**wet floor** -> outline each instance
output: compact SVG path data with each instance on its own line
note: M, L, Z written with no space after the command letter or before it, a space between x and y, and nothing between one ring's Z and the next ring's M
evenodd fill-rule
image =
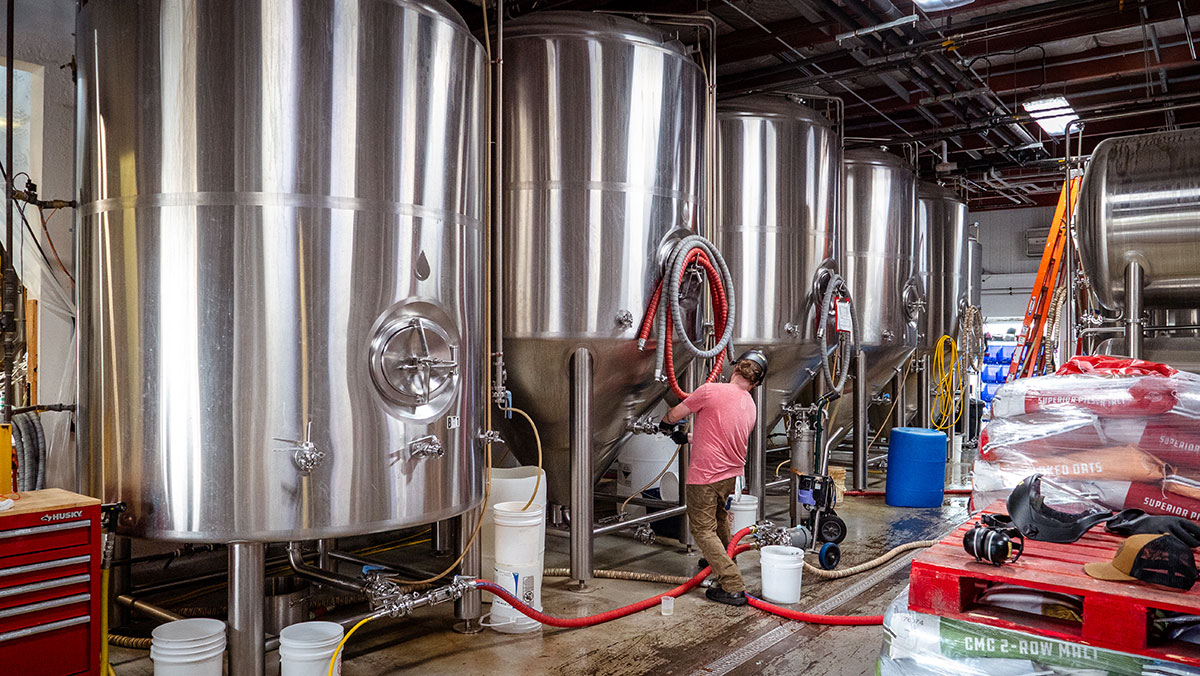
M450 606L424 609L411 618L365 625L348 643L343 676L398 674L443 675L477 673L501 676L531 676L536 674L622 676L647 674L720 676L726 674L873 674L884 634L880 627L839 627L810 625L782 619L748 607L737 608L711 603L698 589L676 600L673 616L663 616L657 607L598 627L568 630L547 627L532 634L508 635L489 630L470 636L453 632ZM842 569L866 561L901 543L938 537L967 518L966 498L952 497L937 509L890 508L879 498L851 498L838 508L850 529L843 546ZM909 553L878 570L839 580L825 581L806 576L797 610L835 614L880 614L907 583ZM698 555L685 553L675 540L663 539L649 546L624 537L610 536L597 540L595 554L596 567L690 576L696 570ZM625 605L662 592L663 584L594 579L590 594L567 591L564 579L547 579L542 591L545 612L566 617L589 615ZM113 654L119 676L134 676L153 673L144 653L120 650ZM758 552L750 551L738 560L751 593L760 589ZM549 537L546 566L567 566L567 541ZM768 516L780 522L786 520L787 497L774 495L768 499Z

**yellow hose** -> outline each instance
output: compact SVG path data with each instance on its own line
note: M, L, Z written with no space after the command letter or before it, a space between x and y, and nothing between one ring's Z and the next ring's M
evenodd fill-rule
M961 383L963 379L959 362L957 343L948 335L943 335L939 340L934 354L933 375L937 388L933 406L938 410L937 419L931 421L937 430L949 431L957 424L964 408L956 405L954 387L956 378ZM965 397L966 388L963 388Z
M329 662L329 667L328 676L334 676L334 671L339 655L350 638L360 627L379 616L377 615L372 615L361 620L352 627L344 636L337 646Z
M512 407L503 408L504 411L517 413L525 418L528 422L533 432L536 444L538 456L538 460L537 465L538 471L533 492L521 511L527 510L534 501L539 490L542 471L543 455L542 445L538 429L532 418L523 410Z
M102 567L101 572L101 584L100 593L101 597L100 610L100 633L106 640L101 640L100 653L100 662L101 668L111 672L112 667L109 662L109 645L107 639L108 633L109 599L110 569L106 567Z

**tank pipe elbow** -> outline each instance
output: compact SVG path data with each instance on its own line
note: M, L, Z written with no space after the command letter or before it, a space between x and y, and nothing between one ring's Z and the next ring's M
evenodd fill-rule
M296 574L326 586L356 593L363 593L366 583L362 581L309 565L304 561L302 546L299 542L289 542L287 546L289 564Z

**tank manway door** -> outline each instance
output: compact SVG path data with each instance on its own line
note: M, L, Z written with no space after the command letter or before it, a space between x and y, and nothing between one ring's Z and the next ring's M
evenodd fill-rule
M458 375L458 359L456 341L446 329L434 319L409 314L397 315L383 320L375 333L371 348L371 371L376 387L401 417L416 419L429 419L442 414L451 403L457 391Z

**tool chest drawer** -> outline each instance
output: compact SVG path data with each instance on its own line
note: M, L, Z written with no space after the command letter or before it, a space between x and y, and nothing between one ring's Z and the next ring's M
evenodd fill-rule
M55 676L98 675L100 646L100 501L57 489L23 493L13 508L0 514L0 662L9 672L31 676Z

